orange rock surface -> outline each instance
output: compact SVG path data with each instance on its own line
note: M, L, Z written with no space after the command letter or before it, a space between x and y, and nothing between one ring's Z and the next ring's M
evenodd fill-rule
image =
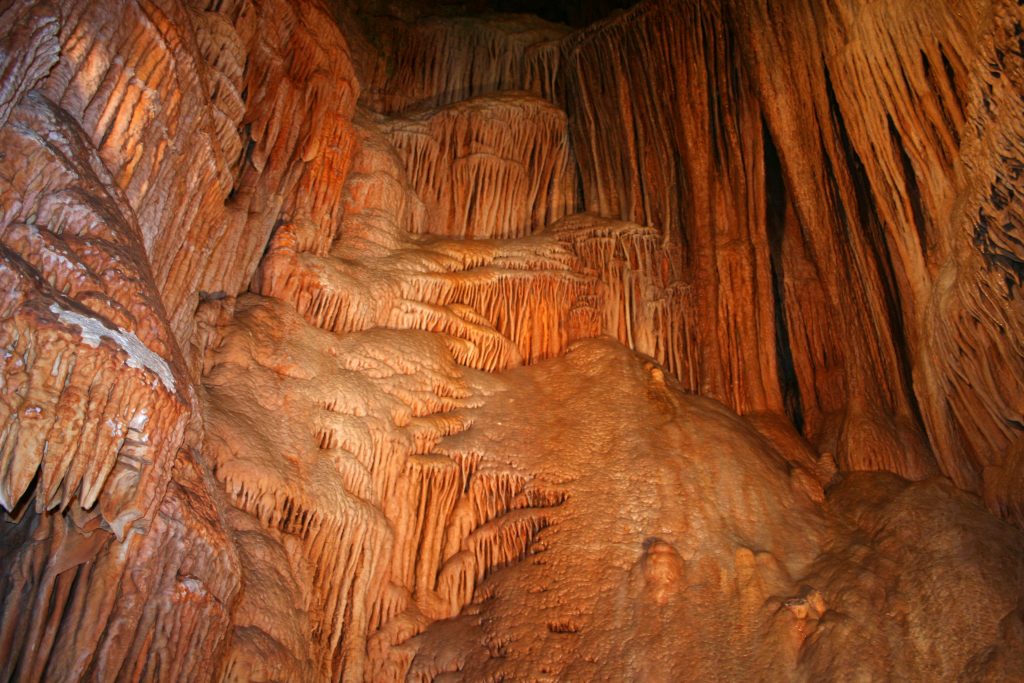
M1024 105L1024 11L1012 0L912 3L895 0L645 0L580 28L493 10L530 9L577 19L624 3L374 2L367 0L0 0L0 681L451 681L1024 680L1024 312L1021 308Z

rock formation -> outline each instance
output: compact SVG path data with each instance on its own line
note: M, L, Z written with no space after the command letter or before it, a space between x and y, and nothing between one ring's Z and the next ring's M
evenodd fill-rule
M367 0L0 0L0 679L13 681L1024 680L1024 312L1021 308L1024 95L1024 11L1012 0L912 3L895 0L651 0L601 3L371 2ZM575 27L496 10L543 10Z

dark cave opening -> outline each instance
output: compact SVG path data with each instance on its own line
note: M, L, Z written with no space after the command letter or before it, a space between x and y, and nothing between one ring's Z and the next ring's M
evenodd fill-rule
M775 327L775 344L780 388L787 414L798 432L802 432L805 424L802 402L789 335L786 311L785 281L783 249L788 201L786 184L779 154L766 121L762 120L764 152L764 164L766 203L766 226L770 255Z

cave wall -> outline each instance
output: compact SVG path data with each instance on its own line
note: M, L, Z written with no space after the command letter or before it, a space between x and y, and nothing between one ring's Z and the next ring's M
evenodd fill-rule
M1006 41L1020 26L1020 10L1012 3L966 3L935 8L849 2L821 8L815 3L650 2L574 35L564 45L574 142L587 210L663 227L665 239L681 244L688 290L685 385L745 413L784 410L797 427L848 469L886 469L915 479L940 470L962 487L984 493L993 509L1017 515L1019 416L1019 332L1017 219L1012 211L1019 142L1019 59Z
M688 285L682 306L686 333L678 342L684 362L677 372L687 388L717 398L743 412L781 410L783 402L777 377L768 243L764 238L766 208L760 111L750 82L739 62L734 38L714 7L699 3L643 3L621 17L581 31L565 42L566 66L574 145L581 171L585 210L660 228L666 241L680 246L684 282Z
M458 616L499 568L519 561L562 509L567 494L471 429L491 395L507 390L487 374L562 356L577 342L603 333L657 360L688 390L719 400L741 414L790 459L766 479L805 493L766 493L776 507L820 503L833 470L884 470L917 480L940 471L1006 519L1024 523L1020 279L1021 11L1007 0L926 7L897 3L724 0L652 0L577 32L528 18L423 18L413 10L360 23L356 7L308 0L41 2L0 1L0 222L1 338L5 349L0 420L1 677L16 680L119 679L352 680L444 671L430 625ZM561 615L546 628L557 638L576 623ZM621 357L584 352L611 368Z
M314 3L6 3L0 9L3 19L3 222L4 336L3 505L11 515L4 525L3 677L52 681L86 674L100 679L179 678L217 669L240 580L238 557L221 521L223 505L203 455L203 430L196 389L208 324L229 313L234 295L246 288L272 229L281 216L313 216L326 242L337 224L337 199L330 180L344 176L350 159L351 117L358 91L343 39L324 8Z
M757 66L762 101L775 103L768 116L789 185L809 195L793 201L805 224L820 225L821 196L838 196L843 209L829 214L856 217L866 227L866 252L874 254L880 292L875 297L889 318L893 375L901 378L900 402L884 397L903 416L922 422L941 469L961 487L983 491L993 508L1014 515L1011 489L1019 489L1010 454L1019 438L1019 410L1011 407L1022 375L1012 329L1020 319L1015 256L995 245L1013 243L1018 224L1005 198L1019 153L1019 98L1008 94L1008 83L1019 82L1020 64L1002 42L1020 27L1020 11L1014 3L962 4L941 7L861 6L849 3L825 10L809 6L798 8L807 43L822 55L809 74L796 65L816 62L787 52L788 30L764 31L773 24L767 7L734 9L745 34L749 63ZM814 136L838 141L839 147L822 151L832 167L849 169L852 194L813 184L821 171L806 166ZM815 85L796 89L780 82L773 67L781 56L791 80ZM822 133L807 123L810 110Z

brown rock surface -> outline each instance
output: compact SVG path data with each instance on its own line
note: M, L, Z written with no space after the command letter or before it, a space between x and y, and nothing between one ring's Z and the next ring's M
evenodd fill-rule
M450 681L455 680L1024 680L1024 344L1020 226L1024 12L1010 0L911 4L894 0L647 0L579 31L523 15L487 14L488 3L354 0L0 0L0 680Z
M561 48L560 41L569 32L566 27L525 15L489 15L479 18L431 17L425 7L411 3L395 16L387 14L370 19L366 33L376 48L372 65L367 65L366 104L377 111L395 113L418 107L434 108L501 91L527 91L536 96L550 100L558 100L561 92L559 81Z
M437 623L412 642L411 680L844 680L863 677L887 680L954 680L965 671L973 681L984 671L1020 673L1020 653L999 661L993 656L1018 622L1024 536L992 518L979 502L941 479L912 485L891 475L858 473L832 489L824 508L788 485L793 473L746 423L715 402L684 395L617 345L602 341L582 342L561 359L487 379L492 395L475 415L474 428L455 437L459 446L500 453L544 485L558 487L565 499L520 562L492 575L477 591L478 598L455 620ZM614 385L615 392L583 391L581 386Z
M169 1L161 3L69 3L60 21L61 56L40 86L47 97L78 122L138 216L150 264L180 344L188 341L198 292L238 294L253 270L279 214L301 208L283 205L305 175L310 184L324 164L339 166L338 154L344 155L346 128L358 92L345 47L324 11L314 3L262 2L196 3ZM317 218L330 219L331 206L315 206Z
M1021 26L1020 8L1009 2L969 3L963 7L847 2L820 11L816 3L793 2L773 9L763 2L649 2L565 39L571 118L587 210L659 226L683 248L683 280L692 284L693 369L679 377L690 387L745 412L784 409L814 441L842 414L878 417L877 433L894 421L926 438L913 466L892 462L903 456L850 456L850 467L929 472L932 460L960 486L986 494L1006 515L1019 508L1003 479L1018 476L1006 457L1019 437L1021 386L1020 345L1019 263L1014 202L1019 174L1021 64L1008 38Z
M575 175L569 164L569 146L565 113L548 102L516 91L466 100L436 112L390 121L386 130L408 173L413 187L425 203L430 216L424 227L428 233L470 238L507 238L524 236L563 217L574 205Z

